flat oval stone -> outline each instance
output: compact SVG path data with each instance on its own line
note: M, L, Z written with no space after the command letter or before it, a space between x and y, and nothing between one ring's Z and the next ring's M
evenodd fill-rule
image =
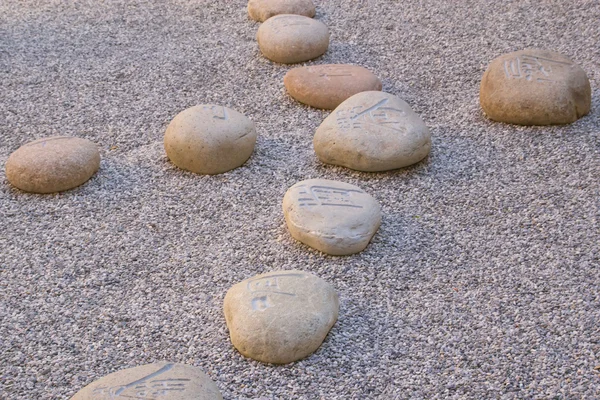
M283 14L290 14L301 15L313 18L316 12L315 6L312 0L249 0L248 5L248 13L251 19L262 22L276 15Z
M381 211L380 206L374 198L358 187L347 183L322 179L312 179L299 182L292 186L286 193L283 200L283 209L286 222L291 235L297 240L325 253L333 255L347 255L359 252L365 249L381 224Z
M225 172L240 166L246 162L253 152L257 136L254 123L244 115L229 108L217 105L198 105L180 112L171 122L167 128L164 138L164 146L169 159L179 168L200 174L217 174Z
M24 145L11 154L6 163L6 177L11 184L24 191L36 193L53 193L72 189L86 182L96 173L100 165L100 155L96 144L86 139L74 137L56 136L36 140Z
M310 60L320 56L327 51L329 44L329 29L321 22L304 16L284 14L271 17L259 27L257 34L257 38L260 50L266 58L276 62L288 64L297 63Z
M416 163L428 155L431 147L431 138L429 130L421 119L410 107L407 103L396 96L384 92L370 91L356 94L339 105L322 123L317 130L313 140L314 147L319 159L325 163L347 167L356 170L371 172L401 168Z
M503 55L493 60L483 75L480 88L480 104L489 118L496 121L521 125L536 125L567 124L575 121L590 111L591 103L591 87L586 73L568 58L556 52L536 49L527 49Z
M334 109L344 101L355 94L366 91L380 91L383 83L371 72L362 66L342 64L327 64L323 65L307 66L291 69L284 77L284 85L291 96L297 100L310 106L323 109Z
M240 353L247 357L266 363L283 364L302 359L316 351L337 319L339 310L338 296L334 289L324 280L304 271L292 270L269 272L240 282L229 289L224 300L224 312L232 343Z
M215 383L198 368L188 365L162 362L121 370L106 376L86 386L74 395L70 400L101 400L124 399L149 399L174 400L222 400L222 397Z

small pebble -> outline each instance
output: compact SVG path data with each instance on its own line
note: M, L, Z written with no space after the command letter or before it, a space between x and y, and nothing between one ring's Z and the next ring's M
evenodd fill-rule
M257 136L254 123L244 115L234 110L218 105L198 105L180 112L171 122L167 128L164 138L164 146L169 159L179 168L200 174L217 174L225 172L240 166L246 162L253 152Z
M322 162L368 172L383 171L401 168L418 162L428 155L431 147L431 135L425 124L406 102L394 95L377 91L357 93L342 103L326 118L316 131L313 142L317 155Z
M321 22L305 16L284 14L271 17L259 27L257 34L257 40L261 51L264 56L269 59L276 62L288 64L297 63L310 60L318 57L325 53L328 49L330 36L328 28Z
M572 123L589 112L591 105L591 88L589 80L584 70L568 58L556 52L537 49L527 49L503 55L493 60L483 75L480 88L480 104L489 118L496 121L521 125L544 125Z
M24 191L36 193L53 193L72 189L86 182L96 173L100 165L100 156L97 145L87 139L62 136L56 136L36 140L26 144L18 149L10 155L6 163L6 175L9 182L16 187Z
M239 283L229 289L224 300L224 312L232 343L240 353L247 357L266 363L284 364L299 360L308 356L318 349L337 319L339 311L339 302L337 293L327 282L307 272L296 270L277 271L255 276Z

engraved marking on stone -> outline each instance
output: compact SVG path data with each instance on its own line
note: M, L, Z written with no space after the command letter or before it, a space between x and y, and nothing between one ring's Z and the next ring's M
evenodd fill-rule
M127 398L149 400L159 399L166 396L172 392L182 392L186 390L186 383L191 380L184 378L162 379L153 379L169 371L173 368L174 364L168 364L158 370L142 378L125 385L110 387L103 387L95 389L92 393L105 395L112 399Z
M310 186L302 185L297 188L301 189L298 193L303 196L298 199L300 207L323 206L360 208L364 208L363 206L356 203L352 193L359 193L363 194L364 192L360 190L348 189L343 189L325 186Z
M274 306L270 296L277 295L292 297L296 297L295 293L283 291L279 284L279 278L296 277L302 278L304 274L288 273L281 274L276 274L265 277L250 280L247 284L247 290L255 295L251 300L251 306L254 311L265 311L266 309Z
M229 117L226 108L223 106L218 106L212 105L214 106L203 106L203 109L211 111L214 115L213 114L213 119L229 120L228 119Z
M282 28L286 28L292 26L311 26L310 22L300 19L295 16L283 16L275 19L276 24L272 27L277 34Z
M391 107L383 107L388 103L389 99L385 98L374 105L365 109L364 106L356 106L349 109L343 109L336 112L338 126L343 129L360 129L365 125L373 125L394 130L401 133L405 133L406 129L402 122L405 117L405 111Z
M259 278L248 281L247 285L247 289L251 292L265 292L271 294L276 294L290 296L296 296L294 293L286 292L281 289L279 285L279 278L286 277L301 277L304 275L298 274L280 274L276 275L272 275L267 277Z
M262 296L260 297L256 297L251 300L251 305L253 310L258 311L263 311L269 308L274 306L270 302L268 296Z
M46 143L50 141L64 140L71 139L71 137L53 137L55 138L42 139L38 139L38 140L28 144L25 146L29 146L40 145L40 143L42 147L45 147Z
M318 76L327 80L330 80L331 77L339 77L354 76L350 68L344 67L321 67L313 68L309 67L309 72L318 74Z
M503 62L504 70L507 79L520 79L524 78L528 81L552 81L551 76L553 70L551 66L560 67L573 65L571 63L540 57L525 54Z

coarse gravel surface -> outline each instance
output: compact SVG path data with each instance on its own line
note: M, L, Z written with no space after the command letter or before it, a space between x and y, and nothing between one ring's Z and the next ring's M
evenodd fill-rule
M319 163L312 148L313 133L329 112L303 106L287 96L281 80L291 66L272 63L261 56L254 36L259 24L248 19L245 0L1 0L0 9L0 399L67 399L86 384L116 370L162 360L198 365L215 381L227 399L600 399L600 2L596 0L461 0L329 0L317 1L317 18L331 28L330 51L310 64L353 63L369 68L382 79L384 90L404 98L432 129L433 149L428 159L412 167L385 173L362 173ZM227 288L244 279L274 269L305 269L329 281L341 296L340 318L317 353L301 361L285 366L265 365L242 357L230 344L221 305ZM592 113L569 126L519 127L486 120L478 104L479 82L488 63L502 53L536 46L561 52L582 66L591 80L593 95ZM382 203L383 224L366 251L349 257L329 257L294 241L286 229L280 203L286 190L297 181L312 178L338 179L361 187ZM243 167L218 176L201 176L179 170L167 160L161 141L168 122L181 110L200 103L216 103L236 109L255 121L259 136L254 154ZM99 172L80 188L54 195L27 194L9 186L2 167L11 152L30 140L58 134L84 137L99 144L103 158Z

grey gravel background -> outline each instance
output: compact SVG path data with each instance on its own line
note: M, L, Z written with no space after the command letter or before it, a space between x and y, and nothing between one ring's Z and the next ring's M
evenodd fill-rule
M203 367L228 399L600 399L600 184L600 1L383 1L328 0L318 2L318 18L331 27L331 49L314 63L355 63L368 67L383 79L384 90L401 96L423 117L433 133L433 149L429 159L411 168L387 173L360 173L319 163L312 149L312 134L328 113L297 104L285 92L281 79L290 67L262 59L254 37L259 24L247 19L244 0L96 1L3 0L0 4L0 164L24 142L50 135L78 135L99 144L103 159L99 173L83 187L56 195L31 195L12 189L0 171L0 399L67 399L88 382L122 368L165 359ZM341 316L321 348L309 358L288 366L268 366L243 358L231 346L221 308L225 291L233 284L260 272L296 268L308 270L331 282L341 295ZM532 46L548 48L564 53L582 66L593 84L592 114L567 127L518 127L487 121L478 105L478 83L487 64L499 54ZM366 252L348 257L328 257L291 240L280 207L285 190L298 180L316 177L342 180L364 188L382 203L383 225ZM244 167L219 176L199 176L176 169L166 157L161 142L166 125L180 110L199 103L220 103L244 113L257 123L259 138L254 155Z

